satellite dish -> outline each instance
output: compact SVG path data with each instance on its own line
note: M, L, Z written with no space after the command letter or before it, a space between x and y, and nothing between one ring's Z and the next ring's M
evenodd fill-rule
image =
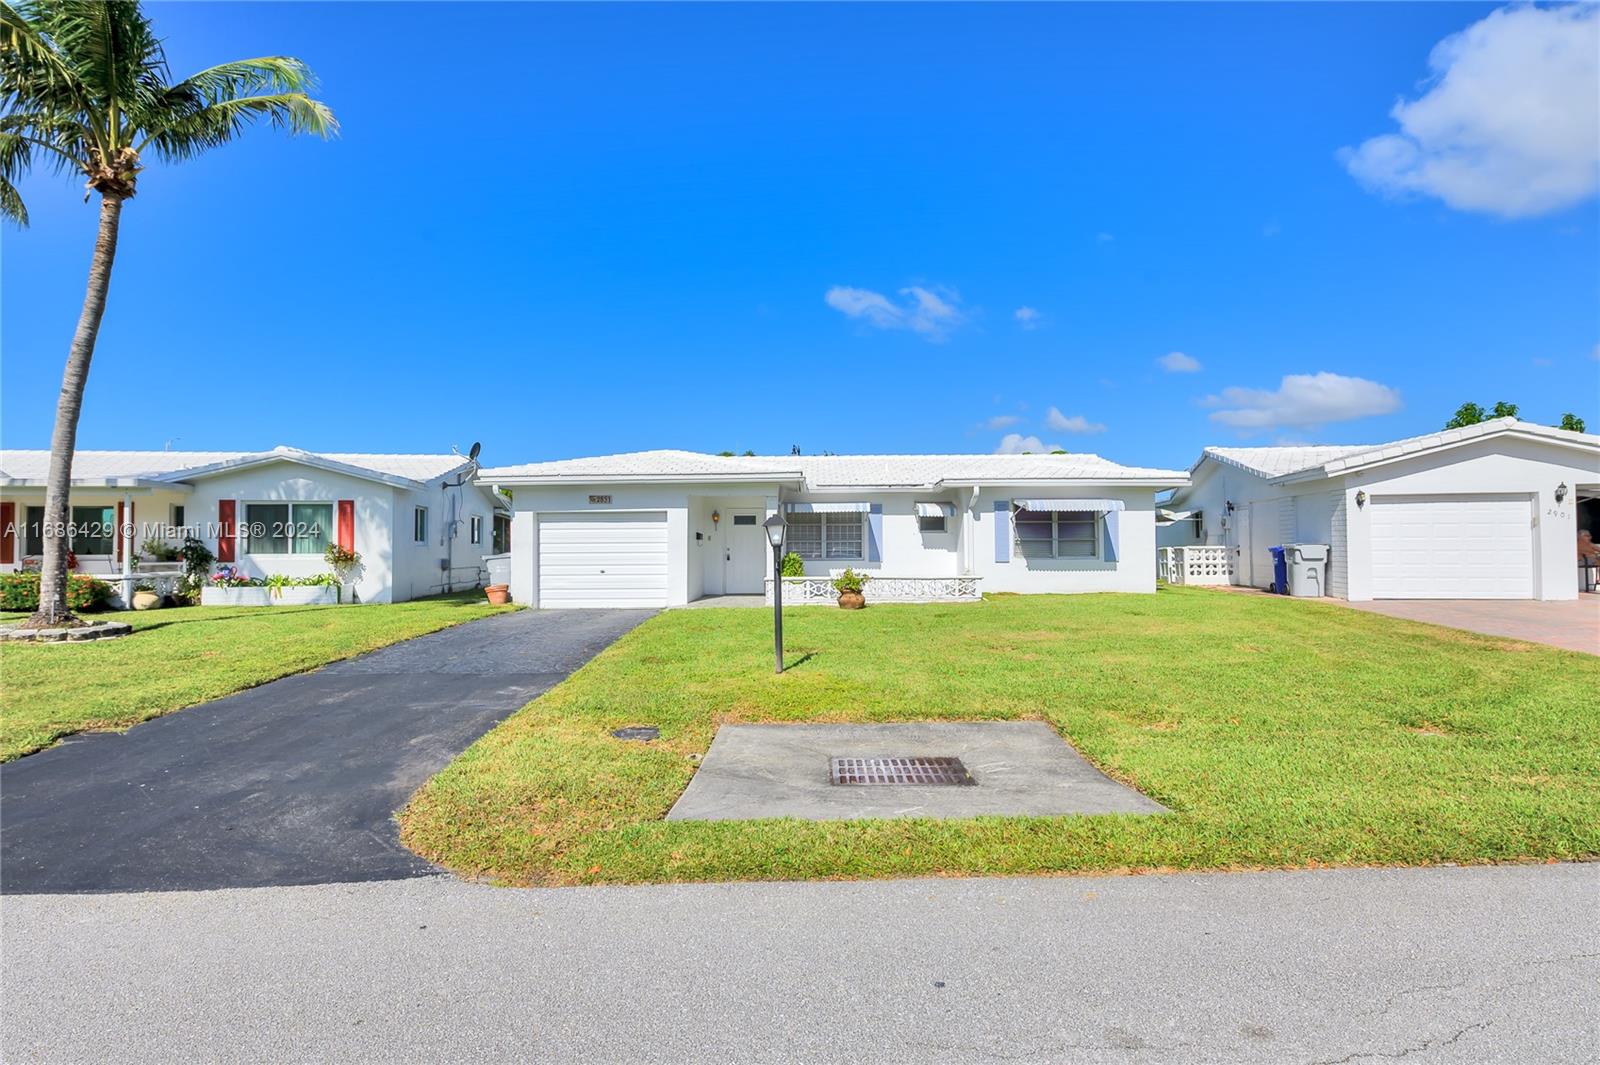
M469 461L476 461L481 451L481 442L474 442L469 450Z

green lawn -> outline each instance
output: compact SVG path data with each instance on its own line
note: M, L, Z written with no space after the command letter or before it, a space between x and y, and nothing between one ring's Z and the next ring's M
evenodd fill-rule
M133 635L108 641L46 645L0 644L0 762L46 747L62 736L89 729L121 728L160 715L406 639L511 608L489 607L481 592L385 605L245 608L191 607L108 615L134 625Z
M1169 868L1206 869L1581 858L1600 855L1600 658L1390 619L1333 605L1195 589L1166 589L1153 596L992 597L980 605L876 606L859 613L808 607L786 613L788 671L772 674L769 613L758 609L673 611L652 619L479 741L417 793L402 815L403 839L417 851L462 873L515 884L990 874ZM1046 719L1098 766L1170 807L1172 815L856 821L663 822L720 723L765 721L871 721L1009 718ZM627 724L658 724L663 740L649 745L613 740L608 731Z

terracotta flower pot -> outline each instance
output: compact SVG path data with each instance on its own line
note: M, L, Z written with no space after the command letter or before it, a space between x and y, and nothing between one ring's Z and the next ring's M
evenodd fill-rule
M839 606L843 609L860 609L864 607L865 601L863 593L846 591L840 593L838 600Z
M485 593L490 604L495 605L506 605L509 601L509 585L492 585L485 588Z

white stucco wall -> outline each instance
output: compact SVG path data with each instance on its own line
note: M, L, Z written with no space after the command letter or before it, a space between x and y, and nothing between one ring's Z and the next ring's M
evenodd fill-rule
M982 490L973 511L971 490L800 493L771 485L621 485L600 483L571 486L511 486L513 507L511 595L516 602L535 603L538 585L538 528L540 517L608 512L664 512L668 528L668 605L679 605L721 590L714 570L732 527L726 517L719 528L709 517L715 508L725 516L742 509L756 510L763 520L784 503L833 499L882 505L880 559L806 561L807 575L827 576L849 567L880 576L954 576L969 572L984 577L983 590L1032 592L1153 591L1155 586L1154 492L1150 489L1050 491L1046 494L1122 498L1126 509L1118 515L1118 560L1049 560L1013 558L1009 563L995 563L993 509L995 499L1036 497L1044 491L1036 486ZM957 508L944 533L922 532L915 514L916 502L949 502ZM589 503L590 495L611 497L608 504ZM771 558L763 551L763 573ZM871 518L862 514L864 528Z
M1154 592L1156 587L1156 546L1153 489L1099 488L1071 491L1017 486L1005 489L984 487L977 495L976 503L966 511L971 523L974 573L982 578L984 592ZM1042 496L1053 498L1081 497L1122 499L1125 508L1115 519L1118 531L1117 560L1024 559L1011 544L1009 562L996 562L996 522L1006 517L995 510L995 502Z
M247 519L246 504L294 501L333 503L335 527L329 538L336 539L338 499L355 501L355 549L363 559L353 586L361 602L396 602L393 578L392 528L395 491L386 484L316 469L289 462L276 462L196 480L186 511L186 522L199 528L212 551L217 552L218 501L225 499L237 500L236 517L241 526ZM310 576L329 571L322 554L249 554L242 536L237 543L236 563L248 576L263 577L275 574Z
M1545 600L1571 600L1578 596L1576 561L1577 509L1573 487L1600 482L1600 464L1588 464L1580 452L1549 443L1500 437L1469 443L1453 449L1401 461L1347 475L1342 483L1349 540L1348 598L1359 601L1372 599L1370 525L1371 499L1385 496L1501 494L1528 495L1534 528L1534 598ZM1563 482L1569 487L1565 502L1555 502L1554 491ZM1364 490L1369 498L1365 508L1356 506L1355 494Z

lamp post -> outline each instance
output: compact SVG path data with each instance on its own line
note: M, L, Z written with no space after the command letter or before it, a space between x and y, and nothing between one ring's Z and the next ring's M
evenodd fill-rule
M775 672L781 674L783 670L782 602L782 571L781 554L785 533L785 522L781 511L775 513L762 524L773 550Z

